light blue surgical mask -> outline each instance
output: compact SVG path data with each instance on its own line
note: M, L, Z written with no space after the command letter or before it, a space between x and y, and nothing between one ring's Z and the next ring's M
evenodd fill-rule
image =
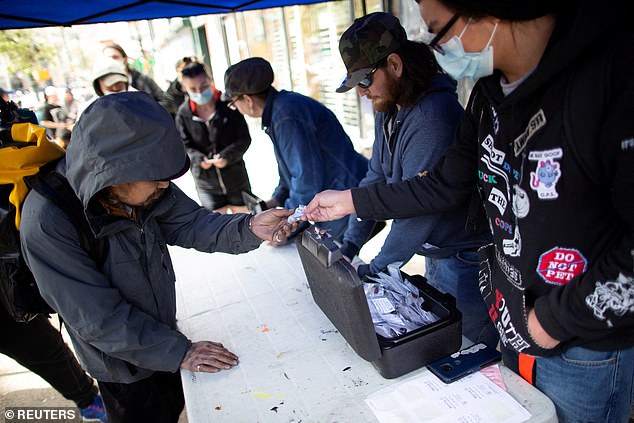
M470 22L469 21L459 36L454 36L445 43L440 44L443 53L434 50L434 54L439 65L453 78L458 81L466 78L474 80L493 74L493 47L490 45L497 28L497 22L485 47L479 52L465 52L461 39Z
M200 105L204 105L210 102L213 97L213 92L211 88L212 87L210 87L201 92L202 93L187 92L191 100Z

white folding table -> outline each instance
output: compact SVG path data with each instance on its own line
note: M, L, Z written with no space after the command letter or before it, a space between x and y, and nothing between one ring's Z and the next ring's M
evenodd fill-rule
M221 422L239 423L270 422L296 422L352 423L377 422L376 418L364 401L368 395L400 380L427 370L421 369L393 380L382 378L371 364L359 358L313 301L295 245L291 243L277 248L263 244L259 249L243 255L207 254L179 248L170 248L177 277L177 317L180 330L193 341L207 340L220 342L240 357L240 364L231 370L212 374L181 371L188 418L190 423ZM509 370L500 366L510 394L532 414L531 423L556 421L554 406L549 399Z

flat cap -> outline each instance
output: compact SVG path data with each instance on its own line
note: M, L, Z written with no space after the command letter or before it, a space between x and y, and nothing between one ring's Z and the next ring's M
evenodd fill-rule
M246 94L250 95L265 92L271 85L274 79L274 72L269 62L260 57L252 57L239 62L231 66L226 70L224 78L226 97L230 98Z

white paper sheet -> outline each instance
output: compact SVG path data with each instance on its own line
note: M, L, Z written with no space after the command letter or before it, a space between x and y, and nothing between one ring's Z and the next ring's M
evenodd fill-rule
M441 423L519 423L527 420L532 416L515 399L486 377L478 372L450 384L445 384L428 370L419 375L390 386L368 396L365 401L381 423L403 423L418 422Z

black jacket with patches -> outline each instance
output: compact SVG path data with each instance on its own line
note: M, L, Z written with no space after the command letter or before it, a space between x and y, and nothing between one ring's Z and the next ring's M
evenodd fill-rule
M179 108L175 120L176 125L191 161L190 168L198 186L211 191L215 194L226 194L230 192L250 191L250 184L243 156L250 145L251 139L247 124L240 112L230 109L225 101L217 101L215 114L208 122L204 122L193 114L190 102L187 98ZM216 153L229 162L227 166L221 169L214 167L205 170L199 166L205 157L211 159Z
M502 94L499 73L480 80L474 88L454 143L428 177L418 177L400 184L370 186L352 191L358 217L376 219L401 218L447 210L469 198L476 184L493 233L494 243L481 250L481 290L504 346L524 353L545 356L557 354L569 347L579 345L598 350L609 350L634 345L634 121L632 113L634 109L634 34L622 11L593 7L585 0L571 16L560 18L542 59L531 75L506 97ZM544 329L553 337L562 341L556 349L545 350L535 344L528 332L526 317L528 308L533 308Z

